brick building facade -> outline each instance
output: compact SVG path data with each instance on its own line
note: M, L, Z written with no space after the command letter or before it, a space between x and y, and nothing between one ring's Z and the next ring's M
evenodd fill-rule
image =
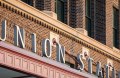
M59 43L65 46L66 55L65 57L66 61L66 65L70 66L73 69L77 69L78 64L77 63L76 58L77 54L82 53L83 53L84 56L84 51L88 52L88 56L92 57L94 59L93 64L93 75L94 73L95 75L97 62L101 62L101 65L104 78L106 77L106 72L104 66L105 65L110 63L115 69L117 73L117 78L118 76L118 72L120 69L120 55L119 46L113 46L113 39L117 39L117 44L120 44L119 41L119 26L117 22L115 22L115 30L113 27L113 16L116 17L113 13L117 14L119 19L119 1L117 0L88 0L88 2L84 0L21 0L14 0L12 3L12 0L0 0L0 31L2 31L2 23L5 19L7 22L7 30L6 34L7 34L5 42L0 41L0 57L1 55L0 65L3 66L12 68L29 73L36 75L40 78L40 76L49 78L51 75L51 78L85 78L74 72L71 73L68 69L65 70L56 65L54 69L51 69L52 68L52 64L48 63L49 62L45 63L42 62L38 59L29 55L22 53L20 55L19 50L16 54L11 52L17 52L17 48L18 49L22 52L27 51L31 53L32 53L32 42L31 38L32 38L31 34L34 33L36 34L36 43L37 48L35 53L33 55L37 57L39 56L42 57L42 48L41 44L43 39L47 38L51 38L51 33L55 35L56 39L58 38ZM25 30L25 47L23 51L19 46L15 49L9 49L13 47L9 47L3 46L8 44L9 45L15 47L14 34L14 29L15 25L17 25ZM56 47L53 46L52 58L49 59L54 60L56 60L57 56L56 55ZM86 62L86 56L83 60L83 61L85 65L85 71L88 72L88 62ZM47 15L45 11L47 11L47 13L51 13L53 15L58 12L58 20L52 16ZM42 66L41 70L37 73L37 64L40 68ZM88 30L88 34L89 36L84 35L84 34L86 30ZM118 34L117 37L115 36L116 32L114 32L115 34L112 33L116 30ZM17 61L17 60L17 58L21 60L22 62L23 63ZM54 70L53 71L55 75L51 74L51 70ZM110 77L112 77L111 74L112 71L110 69ZM113 12L114 7L115 8L115 12L114 13ZM33 67L33 69L30 69L30 66ZM27 5L26 3L30 4L31 6ZM82 34L79 32L83 31L83 33ZM0 38L2 34L3 33L0 33ZM34 64L31 66L31 62ZM17 62L19 63L19 65L16 64ZM61 7L60 8L61 5L65 5ZM30 57L30 61L29 59L28 57ZM6 63L9 62L9 64ZM55 8L57 7L58 9ZM115 37L117 38L112 38ZM115 47L117 48L112 48ZM3 59L6 58L5 60ZM90 75L86 76L87 77Z
M114 44L113 35L113 8L115 8L119 10L119 0L85 0L87 1L83 0L77 0L73 1L71 0L56 0L56 2L55 4L55 0L33 0L33 4L34 2L35 1L34 7L42 11L43 10L45 10L55 12L55 8L59 10L62 9L63 9L62 20L63 18L62 22L63 22L68 25L74 28L82 28L88 31L88 35L93 38L102 43L105 44L110 47L114 47L113 42ZM64 4L60 6L60 4L58 7L64 6L61 8L57 8L57 1L62 3ZM91 19L89 20L88 21L90 21L90 25L86 26L88 25L86 25L87 21L86 17L87 18ZM90 11L90 16L86 16L87 10ZM116 45L119 45L119 38L116 39L118 40L117 42L118 44ZM59 19L59 17L60 15L58 15L58 20L59 20L62 21ZM119 46L116 47L119 49ZM26 1L28 0L24 0L22 1ZM87 7L88 4L88 8ZM119 15L118 16L119 18ZM112 35L109 35L110 34Z

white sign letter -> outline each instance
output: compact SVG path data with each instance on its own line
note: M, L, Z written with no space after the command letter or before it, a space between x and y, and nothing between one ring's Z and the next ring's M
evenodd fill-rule
M84 69L84 64L81 58L82 58L83 55L82 54L78 54L77 56L77 60L80 66L79 70L80 69L82 72Z
M33 33L31 36L32 36L32 50L35 54L36 52L36 34Z
M17 47L18 45L22 48L25 48L25 34L24 36L25 32L24 29L21 29L17 26L15 26L14 29L14 43Z
M96 75L100 77L101 78L103 78L103 75L101 67L101 63L99 61L97 64Z
M57 43L57 47L56 45L57 51L56 49L57 53L56 52L57 55L57 61L63 63L65 63L65 47L60 45L60 44Z
M112 70L112 78L116 78L116 72L114 67Z
M42 55L46 57L50 58L52 53L51 48L52 50L51 44L49 39L43 39L42 42Z
M2 34L1 32L2 35L0 39L1 41L5 41L6 39L6 20L2 21Z
M106 73L106 78L109 78L109 65L105 65Z
M93 59L92 58L88 58L88 71L91 75L92 73L92 65Z

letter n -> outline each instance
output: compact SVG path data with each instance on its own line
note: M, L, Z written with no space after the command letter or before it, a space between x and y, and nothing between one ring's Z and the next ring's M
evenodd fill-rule
M14 29L14 43L16 46L20 46L21 48L25 48L25 33L24 29L20 29L19 26L15 26Z

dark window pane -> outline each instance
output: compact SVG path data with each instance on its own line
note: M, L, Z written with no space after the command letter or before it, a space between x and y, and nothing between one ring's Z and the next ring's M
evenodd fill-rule
M88 36L91 36L91 14L90 16L91 12L91 0L86 0L86 29L88 32Z
M118 45L118 41L117 43L118 39L117 41L118 34L117 33L117 29L114 29L113 27L113 44L117 49Z
M117 28L119 24L119 13L117 9L115 8L113 9L114 17L114 28Z
M55 2L56 7L55 11L56 11L58 19L59 20L63 22L64 22L64 1L60 0L56 0L56 4Z
M88 36L91 36L91 19L86 17L86 29L88 32Z
M33 0L21 0L24 2L32 6L33 4Z
M91 8L90 4L90 0L86 0L86 16L89 17L90 17L90 13L91 15L90 10L91 12L90 8Z
M117 48L118 48L119 38L119 31L118 33L119 29L119 13L118 9L114 8L113 9L113 46Z

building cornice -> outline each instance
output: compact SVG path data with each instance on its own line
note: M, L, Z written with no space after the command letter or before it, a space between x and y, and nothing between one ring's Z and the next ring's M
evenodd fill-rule
M72 28L69 26L59 21L54 19L48 15L38 10L31 6L30 6L19 0L0 0L0 5L5 8L9 10L14 12L15 13L20 15L30 20L36 22L34 23L38 23L38 24L46 27L49 28L49 29L54 31L67 37L81 44L94 50L101 53L102 54L111 58L120 62L120 51L117 51L97 41L89 37L82 34L78 31L76 29Z

